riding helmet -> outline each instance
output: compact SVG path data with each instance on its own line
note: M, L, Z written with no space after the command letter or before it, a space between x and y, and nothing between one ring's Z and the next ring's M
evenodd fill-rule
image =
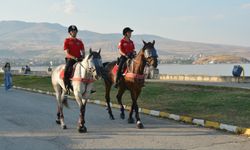
M76 26L74 25L70 25L68 28L68 32L74 31L78 32L78 30Z
M126 27L123 29L123 35L124 35L128 32L133 32L135 30L130 29L132 28Z

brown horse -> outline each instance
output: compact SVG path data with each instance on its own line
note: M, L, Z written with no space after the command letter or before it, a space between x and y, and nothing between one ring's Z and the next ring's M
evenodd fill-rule
M155 41L146 43L148 42L143 41L144 46L143 47L135 57L129 62L131 63L127 63L127 73L120 80L118 88L118 92L116 97L118 102L119 103L121 112L120 116L123 120L125 118L124 109L124 107L122 103L122 97L125 91L125 90L129 90L131 94L132 101L132 105L129 114L128 123L134 123L134 120L132 116L133 115L133 111L135 111L136 123L138 128L143 128L143 125L140 119L138 109L137 99L141 92L141 90L144 85L144 69L146 65L148 65L156 68L158 64L157 57L157 53L155 48L154 47ZM110 119L114 120L114 118L110 105L110 91L112 86L115 81L115 77L116 75L113 71L113 69L116 65L117 61L114 61L110 63L104 63L105 67L104 68L105 76L104 74L104 79L106 92L105 96L107 105L107 109L110 117Z

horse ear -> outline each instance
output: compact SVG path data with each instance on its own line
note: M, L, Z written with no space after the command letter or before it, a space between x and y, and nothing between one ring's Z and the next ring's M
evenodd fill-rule
M89 54L93 53L92 52L92 48L89 49Z
M147 43L143 40L142 40L144 44L145 46L146 44Z
M89 54L87 59L90 59L92 55L91 53Z
M101 49L101 47L98 52L100 55Z
M155 44L155 40L154 39L152 44L154 45Z

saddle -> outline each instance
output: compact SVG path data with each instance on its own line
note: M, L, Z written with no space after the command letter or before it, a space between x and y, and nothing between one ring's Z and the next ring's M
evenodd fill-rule
M125 76L128 71L127 68L131 63L132 61L132 59L128 59L126 62L126 63L123 64L121 71L123 76ZM113 68L112 70L113 74L117 75L115 74L117 73L120 61L120 60L119 56L117 59L117 63L116 64Z
M133 64L133 59L131 58L127 60L126 63L123 64L121 71L122 72L122 76L125 77L125 76L134 80L138 80L144 82L145 77L144 74L142 75L134 73L129 72L128 67L128 66L133 65L132 62ZM118 57L116 65L113 67L112 72L115 76L117 72L119 67L119 61L120 61Z
M114 75L116 75L118 70L119 65L116 64L113 68L112 71ZM125 64L122 69L122 75L124 76L127 72L127 66L125 67L124 68Z

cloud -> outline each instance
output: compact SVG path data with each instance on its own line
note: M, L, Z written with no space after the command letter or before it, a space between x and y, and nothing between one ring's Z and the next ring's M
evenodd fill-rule
M242 5L241 4L241 8L246 9L250 9L250 3L246 3Z
M65 1L61 1L60 3L55 3L50 6L50 10L54 12L62 12L68 15L69 15L73 14L76 10L75 4L74 4L73 0L63 0Z
M73 2L73 0L65 0L64 3L64 13L69 14L73 14L74 13L76 8Z

